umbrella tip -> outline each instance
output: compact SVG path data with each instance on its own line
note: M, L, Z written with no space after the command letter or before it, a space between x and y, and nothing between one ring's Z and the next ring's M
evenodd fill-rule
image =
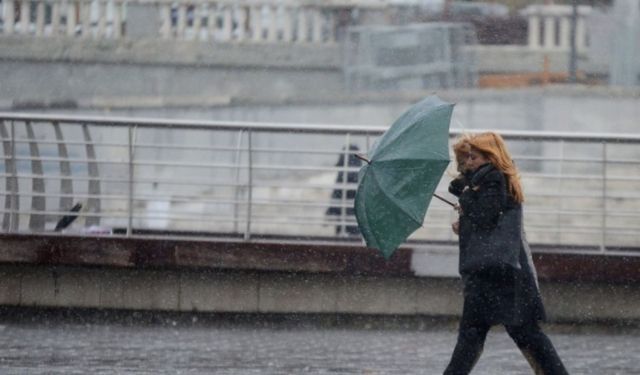
M366 162L369 164L371 163L369 159L364 156L364 155L356 153L357 154L354 154L356 158L357 158Z

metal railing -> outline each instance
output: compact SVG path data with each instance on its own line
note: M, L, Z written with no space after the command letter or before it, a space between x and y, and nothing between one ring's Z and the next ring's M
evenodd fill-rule
M0 134L3 150L0 174L5 184L0 194L3 233L73 233L142 236L218 238L251 241L273 237L285 241L340 241L359 244L358 235L350 232L357 225L352 215L351 191L357 187L352 177L360 168L348 157L354 152L365 153L384 127L175 120L0 113ZM609 254L633 252L640 244L640 135L502 131L520 168L525 190L525 224L530 242L568 251L591 251ZM448 206L435 201L430 204L424 226L409 239L413 243L452 243L457 240L449 228L456 215ZM445 196L449 180L454 176L453 164L440 183L438 191ZM65 215L72 219L76 214L78 219L62 231L56 232L55 227ZM84 207L77 213L68 211L78 202ZM450 134L454 138L461 132L454 130Z

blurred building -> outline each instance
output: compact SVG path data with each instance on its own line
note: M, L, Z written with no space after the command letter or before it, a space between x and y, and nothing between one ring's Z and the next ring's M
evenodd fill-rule
M348 96L355 91L397 91L469 87L513 87L567 82L571 50L572 6L540 3L517 9L496 3L431 0L345 0L290 2L271 0L232 3L219 0L169 2L158 0L125 2L118 0L46 1L2 1L0 11L0 107L23 108L28 107L150 105L160 106L183 103L224 105L232 102L257 101L317 100L338 95ZM638 0L618 0L613 7L579 6L575 24L578 77L583 83L637 86L638 36Z

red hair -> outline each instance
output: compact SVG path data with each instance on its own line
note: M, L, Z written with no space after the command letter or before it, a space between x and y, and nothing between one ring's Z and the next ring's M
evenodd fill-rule
M521 203L525 200L519 174L505 143L503 139L499 134L492 132L487 132L471 136L467 144L481 153L491 162L494 167L502 172L506 176L507 188L509 194L516 202Z
M464 164L469 153L471 147L469 142L470 136L467 134L463 134L455 142L452 147L457 164L456 168L458 172L463 172L461 169L462 165Z

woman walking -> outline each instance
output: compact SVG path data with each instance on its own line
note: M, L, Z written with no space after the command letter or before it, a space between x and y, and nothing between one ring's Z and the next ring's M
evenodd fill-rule
M462 138L454 147L460 175L453 180L449 188L450 192L459 197L459 221L452 225L453 229L459 236L460 258L460 271L464 287L464 304L457 342L445 375L469 374L480 357L488 331L494 325L502 324L527 360L536 374L554 375L568 373L550 340L543 332L538 323L546 318L529 249L522 228L521 205L524 199L517 170L502 138L496 133L490 132ZM507 253L513 253L510 259Z

